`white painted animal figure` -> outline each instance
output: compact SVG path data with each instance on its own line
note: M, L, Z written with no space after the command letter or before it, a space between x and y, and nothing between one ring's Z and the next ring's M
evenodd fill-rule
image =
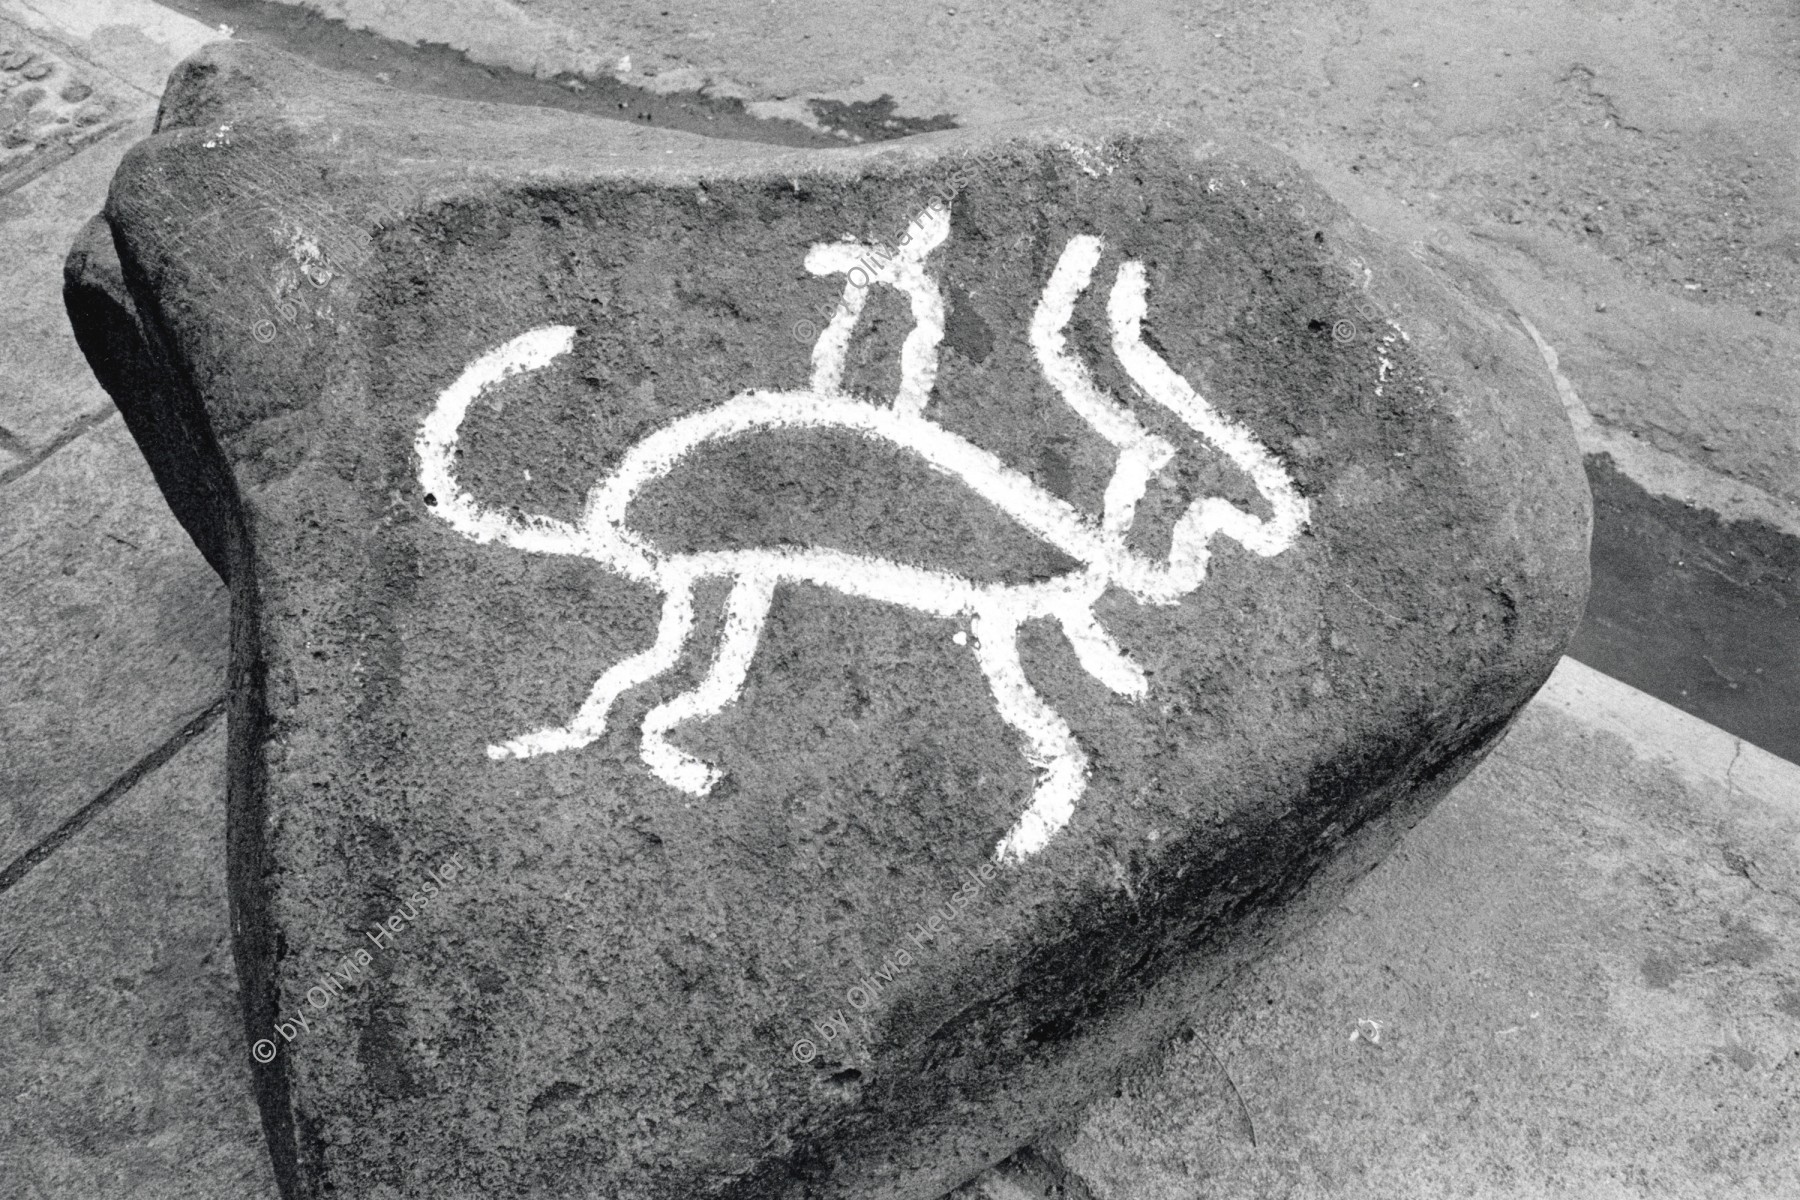
M1175 450L1097 386L1085 367L1068 353L1063 331L1101 256L1101 240L1084 234L1070 239L1041 294L1028 335L1039 366L1062 399L1119 452L1098 520L1046 490L987 450L933 422L926 413L937 371L946 306L924 261L949 236L949 211L935 203L914 220L897 251L845 241L813 245L804 261L809 273L847 276L842 301L813 347L811 386L797 391L746 390L715 407L682 416L640 440L590 491L581 517L573 522L482 507L453 477L453 459L464 414L481 391L516 373L542 369L573 346L574 327L552 324L526 332L474 361L440 396L416 436L420 483L437 501L430 511L468 538L534 552L584 556L655 590L663 601L654 644L604 671L571 721L488 747L491 758L527 757L578 748L598 739L619 696L675 667L693 628L695 587L709 578L731 581L723 631L712 665L696 688L653 707L641 723L641 757L655 775L682 792L702 796L721 778L715 769L668 740L678 725L718 713L739 696L777 587L808 584L969 623L975 657L990 685L999 716L1022 736L1039 777L1030 804L995 848L998 860L1012 864L1035 852L1068 822L1087 783L1088 759L1069 725L1033 690L1022 669L1016 637L1023 621L1057 620L1086 672L1116 693L1138 700L1147 693L1146 675L1097 621L1093 608L1107 587L1119 587L1141 602L1169 605L1196 590L1205 577L1210 538L1221 533L1261 556L1275 555L1290 545L1308 520L1308 507L1281 464L1248 431L1219 414L1141 338L1147 286L1141 262L1121 264L1108 303L1112 351L1145 397L1167 409L1247 473L1273 513L1262 519L1216 496L1195 500L1175 524L1167 560L1155 562L1127 546L1135 506ZM983 582L913 564L813 546L667 553L626 526L627 509L636 495L704 445L757 431L848 430L918 456L1081 564L1065 575L1027 583ZM901 382L892 403L879 404L848 394L842 385L846 354L871 286L892 286L908 298L914 323L901 348Z

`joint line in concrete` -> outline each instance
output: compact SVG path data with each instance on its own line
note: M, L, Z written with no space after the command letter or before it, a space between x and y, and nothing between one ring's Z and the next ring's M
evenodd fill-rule
M132 790L142 779L168 762L184 747L209 729L226 708L227 696L221 695L206 708L187 722L171 737L135 762L96 796L81 807L54 830L0 872L0 894L3 894L99 815Z

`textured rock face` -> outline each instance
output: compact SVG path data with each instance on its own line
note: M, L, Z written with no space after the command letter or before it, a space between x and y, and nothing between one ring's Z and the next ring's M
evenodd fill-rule
M289 1196L934 1197L1069 1115L1296 914L1283 903L1323 868L1345 884L1481 757L1552 668L1584 598L1587 498L1570 434L1524 336L1367 234L1286 162L1252 147L1146 124L969 131L833 152L794 152L372 90L230 43L189 61L169 88L159 133L126 158L106 210L70 256L68 300L80 336L185 524L231 582L234 601L231 863L239 967L266 1128Z

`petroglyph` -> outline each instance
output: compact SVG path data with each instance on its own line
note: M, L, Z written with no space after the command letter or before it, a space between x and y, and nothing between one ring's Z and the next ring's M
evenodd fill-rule
M716 714L739 697L777 587L805 583L970 624L970 645L991 689L998 715L1021 736L1038 779L1030 804L995 848L999 862L1017 862L1041 849L1069 821L1086 787L1090 762L1074 732L1026 680L1016 639L1024 621L1055 619L1087 673L1119 696L1141 700L1149 690L1144 672L1099 623L1093 608L1108 587L1119 587L1142 603L1171 605L1195 591L1205 579L1211 538L1221 533L1265 558L1290 547L1308 520L1308 507L1285 468L1248 430L1218 413L1142 339L1148 288L1142 262L1126 261L1118 269L1107 304L1113 354L1144 397L1166 409L1248 475L1272 513L1263 519L1217 496L1196 499L1175 524L1167 559L1156 562L1127 546L1137 503L1177 451L1097 386L1086 366L1068 352L1064 331L1102 256L1102 240L1085 234L1070 238L1040 296L1028 334L1039 368L1064 402L1119 452L1098 519L1052 494L993 454L927 417L947 310L925 260L950 236L950 210L934 203L914 219L897 249L843 241L811 246L803 265L815 276L845 275L844 297L813 345L810 387L794 391L751 390L675 420L640 440L589 492L583 515L572 522L483 506L457 483L452 465L464 416L483 390L516 373L541 370L572 348L575 327L550 324L521 334L473 362L439 397L417 432L418 474L432 513L466 537L530 552L584 556L661 594L663 608L654 644L603 672L576 714L565 725L529 732L488 747L490 758L523 758L581 748L603 735L608 713L622 694L674 668L694 628L694 595L703 580L730 581L722 634L711 666L697 687L652 708L641 724L641 758L657 777L685 793L702 797L719 781L720 771L668 740L679 725ZM1028 583L983 582L918 565L818 546L667 553L627 527L627 508L644 487L669 474L699 447L758 431L847 430L917 456L1081 564L1065 575ZM901 345L899 390L887 405L852 396L842 386L847 350L872 286L894 287L910 304L913 326Z

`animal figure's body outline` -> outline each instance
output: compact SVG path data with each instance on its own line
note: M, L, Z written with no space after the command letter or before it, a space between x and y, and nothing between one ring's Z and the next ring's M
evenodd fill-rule
M592 490L577 522L481 508L451 471L461 425L474 398L509 375L543 368L573 347L574 327L551 324L520 335L474 361L439 397L415 438L421 486L436 502L430 511L468 538L530 551L584 556L662 593L663 611L653 645L604 671L571 721L487 747L492 758L527 757L585 746L603 735L609 710L622 694L674 668L692 631L694 589L705 579L731 579L722 636L712 665L698 686L651 709L642 722L641 758L659 778L690 795L705 795L721 776L666 738L682 722L716 714L740 694L777 585L806 582L940 616L968 618L976 656L1004 721L1027 739L1027 758L1042 773L1030 805L996 847L996 859L1011 864L1040 849L1069 819L1086 783L1088 760L1073 732L1025 678L1016 639L1023 621L1056 618L1085 670L1116 693L1139 700L1148 692L1144 673L1099 624L1092 609L1108 586L1119 586L1143 603L1176 604L1204 581L1210 537L1221 532L1263 557L1286 549L1308 521L1308 506L1279 462L1247 430L1219 414L1141 338L1147 288L1141 263L1123 262L1108 301L1113 350L1135 385L1244 469L1273 513L1260 519L1216 496L1195 500L1174 526L1167 562L1155 563L1126 545L1137 503L1175 449L1097 387L1085 367L1068 353L1062 333L1101 256L1101 239L1080 234L1069 241L1034 311L1029 337L1040 367L1061 398L1120 452L1098 522L973 443L925 418L945 317L943 298L923 261L949 234L949 210L935 203L913 221L903 242L870 277L862 256L872 248L848 240L813 245L804 263L813 275L846 274L844 298L813 347L811 386L797 391L746 390L715 407L684 415L641 439ZM1083 565L1069 574L1024 584L980 583L949 573L817 546L665 554L625 528L626 509L638 492L704 444L755 431L799 428L846 429L917 454ZM846 353L871 286L890 285L908 297L915 325L902 344L900 388L890 408L854 398L841 387Z

